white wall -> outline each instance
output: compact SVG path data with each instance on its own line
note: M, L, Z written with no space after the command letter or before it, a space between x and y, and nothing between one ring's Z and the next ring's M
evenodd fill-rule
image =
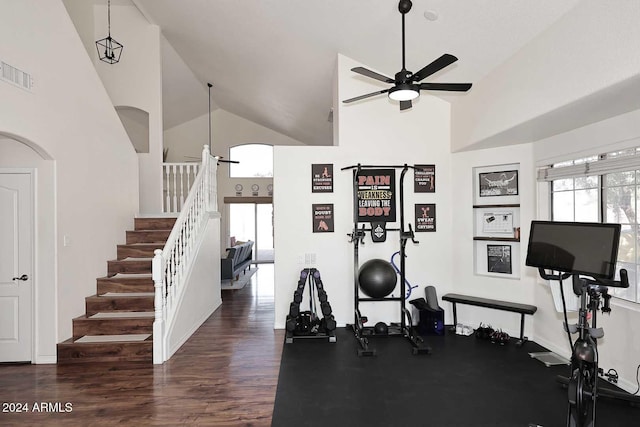
M149 153L149 114L145 111L132 107L118 107L116 110L125 129L135 149L136 153Z
M220 215L216 212L211 214L203 231L202 238L194 255L194 263L185 282L182 298L178 303L177 315L168 333L169 347L168 357L172 356L180 347L222 303L220 281L220 249L218 243L220 239Z
M217 109L211 114L212 155L219 155L229 160L229 149L234 146L251 143L260 143L274 145L300 146L302 143L221 109ZM169 148L167 162L173 162L198 161L202 156L203 146L208 144L209 139L208 112L199 117L165 131L164 136L165 148ZM228 206L223 203L224 197L235 196L235 185L239 183L243 184L245 197L251 195L250 189L252 184L259 183L259 196L268 196L267 185L274 181L270 178L229 178L229 169L227 163L220 163L217 174L218 182L218 205L222 216L221 223L221 249L228 247L229 211Z
M301 268L316 267L322 274L324 286L338 324L353 323L353 280L354 276L353 247L347 236L353 229L352 172L339 169L356 163L377 165L436 164L436 193L413 194L413 172L407 173L405 185L405 222L415 223L413 206L417 203L437 203L437 232L415 233L420 244L407 243L407 279L414 285L420 286L419 296L423 296L424 285L434 285L440 289L451 287L451 253L452 203L451 161L449 139L449 103L424 94L411 110L400 112L397 104L393 104L384 97L356 104L338 106L340 146L332 147L276 147L274 166L275 276L275 327L283 328ZM346 57L338 56L339 87L338 94L341 99L372 91L370 85L354 76L350 69L358 64ZM388 260L399 247L399 233L390 231L386 242L374 244L368 235L366 244L360 247L360 264L371 258L382 258ZM312 163L332 163L334 167L334 193L311 193L311 167ZM335 233L312 233L312 203L333 203L335 212ZM379 320L400 321L398 305L388 303L368 303L360 308L372 324ZM305 254L315 254L316 262L312 265L305 265ZM399 222L387 226L398 228ZM401 175L399 170L396 175L398 183Z
M452 262L453 286L447 291L528 304L537 304L534 297L536 270L525 267L526 247L528 241L530 221L535 217L535 175L531 143L513 146L452 154L452 179L454 191L453 203ZM520 222L521 232L520 243L511 243L512 247L518 244L520 256L511 260L520 267L520 278L495 278L476 274L474 264L474 216L473 205L475 184L473 168L506 164L519 164L519 184ZM520 315L494 310L458 305L458 322L475 328L482 322L503 330L512 336L520 336ZM525 321L525 336L534 339L534 322L541 313L536 313L534 317L528 316ZM446 302L440 306L445 309L448 323L452 322L452 306ZM439 296L445 293L443 289Z
M618 0L613 8L609 3L596 0L584 0L484 79L474 83L472 90L453 103L453 148L457 151L476 145L476 148L534 141L635 109L640 108L640 100L636 89L640 80L640 27L636 24L640 18L640 2Z
M134 150L92 65L61 1L24 0L19 2L4 2L0 16L0 56L4 61L32 74L35 82L33 92L28 92L0 81L0 133L29 144L44 154L45 163L10 142L7 157L3 157L3 165L10 167L36 167L53 180L38 189L37 200L43 202L37 207L39 215L55 219L54 226L41 217L38 221L37 253L43 257L37 267L45 274L56 274L35 285L46 293L41 297L35 334L40 338L57 325L54 341L49 337L37 342L39 361L50 362L55 360L55 343L71 337L71 319L84 313L84 297L95 294L96 278L106 274L106 260L115 258L117 244L121 242L138 208L138 167ZM51 196L44 195L40 191L53 191ZM56 296L49 299L52 285ZM69 245L62 244L66 235Z
M134 107L149 113L149 151L138 154L140 175L140 213L162 213L162 152L163 148L161 47L160 30L158 26L149 24L136 7L132 4L127 5L111 4L111 36L124 46L120 60L117 64L109 64L99 60L96 53L90 55L114 106L119 107ZM94 9L94 41L106 37L107 28L105 22L107 11L106 5L97 5Z
M534 160L539 165L547 165L557 161L566 160L627 148L640 147L640 109L632 112L586 126L536 142L534 146ZM613 368L617 370L621 379L621 384L628 392L636 389L636 369L640 361L640 335L634 325L640 323L640 305L613 298L611 303L612 311L609 316L599 315L598 321L605 331L605 337L598 342L599 364L606 370ZM560 354L569 355L568 340L561 327L563 320L562 315L555 310L548 285L539 280L536 286L536 300L541 312L536 314L535 333L537 341ZM540 183L539 188L539 219L549 219L549 211L548 184ZM576 313L570 315L569 323L576 323Z

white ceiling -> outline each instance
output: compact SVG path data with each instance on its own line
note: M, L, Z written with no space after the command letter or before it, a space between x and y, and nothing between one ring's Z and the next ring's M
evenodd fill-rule
M332 128L328 118L332 103L332 82L338 52L392 78L401 67L401 16L397 9L398 0L221 0L132 0L149 21L160 26L164 36L175 51L170 55L179 55L191 70L185 70L166 57L163 68L165 123L166 128L207 113L207 82L211 82L213 105L309 145L332 145ZM431 81L477 83L485 76L577 4L581 0L414 0L412 9L406 18L406 68L415 72L444 53L456 55L459 61L426 80ZM434 21L426 20L425 11L434 11L439 17ZM199 84L194 85L194 78L186 79L184 74L192 72ZM455 103L456 94L444 97ZM371 92L380 87L373 80ZM399 114L394 107L388 114Z

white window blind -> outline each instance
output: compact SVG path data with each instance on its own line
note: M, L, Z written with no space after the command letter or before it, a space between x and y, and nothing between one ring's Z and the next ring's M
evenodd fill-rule
M574 164L548 166L538 169L537 178L538 181L551 181L561 179L583 176L603 175L608 173L621 172L635 170L640 170L640 150L636 148L631 150L626 150L622 152L615 152L601 155L588 161L575 164L576 162L569 162Z

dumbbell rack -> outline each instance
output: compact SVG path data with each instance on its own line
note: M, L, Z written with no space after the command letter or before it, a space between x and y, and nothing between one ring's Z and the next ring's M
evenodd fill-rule
M286 330L285 343L289 344L294 342L297 339L308 339L315 338L328 339L329 342L334 343L338 340L335 334L336 324L328 298L321 279L320 272L315 268L306 268L301 271L299 280L297 285L286 321ZM301 312L300 307L307 282L309 283L309 312ZM300 326L301 320L301 316L306 314L310 317L310 321L302 329ZM321 321L317 315L316 304L316 294L320 303L320 307L323 317Z

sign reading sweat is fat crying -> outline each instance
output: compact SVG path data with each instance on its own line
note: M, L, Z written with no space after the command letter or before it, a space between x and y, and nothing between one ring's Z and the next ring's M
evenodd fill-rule
M366 170L360 170L356 175L357 197L357 222L392 222L396 221L396 204L395 169L368 169Z

